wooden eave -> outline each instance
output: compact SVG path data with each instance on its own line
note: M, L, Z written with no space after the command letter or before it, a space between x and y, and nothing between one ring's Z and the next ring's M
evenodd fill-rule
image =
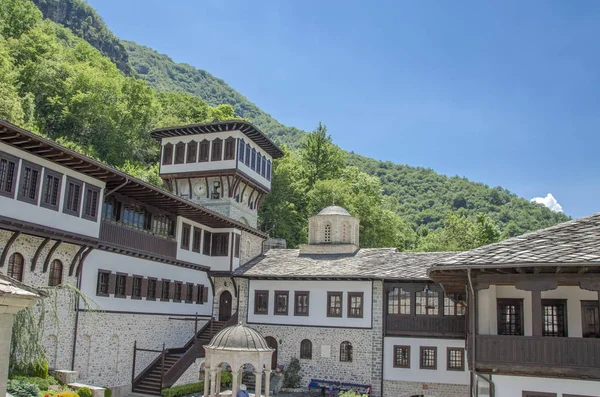
M255 179L238 169L224 169L222 170L196 171L169 173L161 173L160 177L164 180L196 178L221 177L233 176L234 178L238 178L253 188L265 194L269 194L272 190L265 186L264 186Z
M66 167L106 183L106 193L118 188L118 192L155 207L165 212L185 217L189 219L212 228L233 228L240 229L263 238L268 237L265 233L242 223L226 217L215 212L165 191L105 164L61 146L54 142L23 129L3 120L0 120L0 141L36 156Z
M0 229L8 230L16 232L32 235L37 237L46 238L72 244L88 246L93 247L97 247L99 243L99 239L75 233L70 233L63 230L57 229L4 216L0 216Z
M215 133L239 130L260 146L264 150L275 159L283 156L283 152L259 129L251 123L241 120L232 120L230 121L221 121L208 123L169 127L158 129L151 131L150 135L159 141L163 138L178 136L194 135Z

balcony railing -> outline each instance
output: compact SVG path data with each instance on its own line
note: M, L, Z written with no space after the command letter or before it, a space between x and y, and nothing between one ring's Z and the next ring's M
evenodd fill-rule
M589 338L514 336L476 335L476 357L478 370L492 370L508 373L519 373L531 375L539 375L577 377L600 379L600 339Z
M453 338L464 338L465 334L465 316L451 316L403 315L388 315L386 319L386 335L412 335L435 336L445 336Z
M157 236L116 223L108 221L103 221L101 226L100 237L101 241L109 244L144 252L151 253L165 257L176 258L177 244L176 240L168 238Z

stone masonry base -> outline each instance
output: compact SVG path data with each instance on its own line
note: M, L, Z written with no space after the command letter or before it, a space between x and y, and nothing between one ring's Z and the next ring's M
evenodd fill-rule
M465 385L415 382L398 381L384 380L383 385L383 397L408 397L415 396L438 397L469 397L469 386Z

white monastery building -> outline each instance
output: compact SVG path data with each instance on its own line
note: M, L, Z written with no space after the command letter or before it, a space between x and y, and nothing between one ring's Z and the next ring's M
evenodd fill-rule
M267 234L257 229L257 211L271 189L273 161L284 153L250 122L237 120L159 129L150 133L161 144L160 171L166 191L11 124L0 120L0 274L23 289L70 284L94 299L103 311L98 312L78 301L74 306L67 295L60 298L60 321L47 320L44 343L50 368L77 371L79 383L110 387L115 397L134 392L159 396L161 388L197 381L204 373L205 347L225 327L245 326L263 337L268 346L259 349L271 359L252 372L266 376L295 357L300 360L303 388L313 381L354 385L370 390L373 397L479 397L600 397L600 214L462 253L404 253L392 248L360 248L360 222L342 207L328 207L309 219L308 243L297 249L268 249ZM237 381L248 378L249 363L228 363ZM266 394L273 383L256 377L256 386ZM213 379L220 376L214 361L205 367Z

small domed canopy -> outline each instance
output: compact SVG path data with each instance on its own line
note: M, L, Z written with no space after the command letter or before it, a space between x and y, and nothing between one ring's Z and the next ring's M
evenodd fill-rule
M215 335L209 344L204 347L217 350L257 351L274 351L268 345L264 337L255 330L241 324L236 325L225 328Z
M338 215L351 216L351 215L347 210L342 207L338 206L330 206L325 208L318 213L318 215Z
M257 331L240 323L237 325L229 326L215 335L209 344L204 345L205 353L205 373L204 396L215 397L220 395L221 381L221 364L226 363L231 367L232 383L232 395L235 396L241 384L243 373L243 365L252 364L255 370L257 395L261 395L262 387L262 373L265 372L265 384L264 393L265 397L269 397L270 385L269 386L271 366L274 349L269 347L264 337Z

